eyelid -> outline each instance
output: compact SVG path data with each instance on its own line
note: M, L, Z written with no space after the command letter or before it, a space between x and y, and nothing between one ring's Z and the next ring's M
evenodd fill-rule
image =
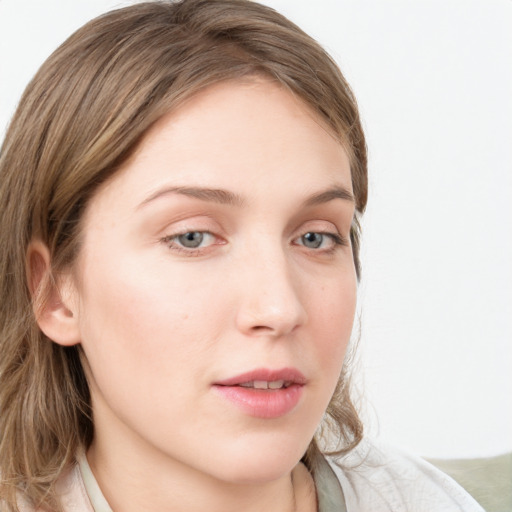
M327 219L317 218L302 222L295 231L296 235L294 237L299 236L309 232L312 232L326 234L330 234L342 236L344 226L342 221L337 222L338 219Z

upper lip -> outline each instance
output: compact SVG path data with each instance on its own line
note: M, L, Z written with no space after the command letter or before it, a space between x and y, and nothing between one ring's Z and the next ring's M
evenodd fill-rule
M302 385L306 384L306 378L298 369L294 368L268 369L266 368L258 368L221 381L215 382L215 385L224 386L234 386L253 381L265 381L269 382L284 381L290 384L297 384Z

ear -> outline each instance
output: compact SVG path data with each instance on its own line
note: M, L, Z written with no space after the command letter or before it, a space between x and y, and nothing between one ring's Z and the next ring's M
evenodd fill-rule
M50 253L45 244L39 241L32 241L29 246L27 253L27 279L33 302L34 313L39 327L46 336L58 344L65 346L73 346L81 341L78 318L78 296L76 288L70 276L59 276L57 281L52 274Z

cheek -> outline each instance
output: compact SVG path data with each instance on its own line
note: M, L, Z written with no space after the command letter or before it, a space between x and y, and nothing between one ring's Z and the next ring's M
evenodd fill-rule
M322 362L322 366L332 374L339 374L351 336L356 308L357 286L355 276L348 272L341 275L331 283L323 287L322 292L312 298L313 302L310 307L314 319L311 323L314 328L314 333L320 358Z
M83 337L82 345L88 362L89 380L97 417L111 418L108 408L124 423L138 432L164 439L168 436L168 425L183 416L192 418L195 423L200 423L196 408L208 386L207 378L214 355L217 333L210 299L206 300L209 294L196 283L191 284L190 277L181 272L170 274L165 265L146 265L143 270L127 258L119 260L115 268L98 267L88 275L88 281L83 294L84 302L82 327Z
M97 367L111 366L110 371L140 373L147 370L149 377L156 375L158 369L175 374L183 371L184 362L195 360L199 351L208 352L211 344L206 336L206 327L214 328L211 319L214 313L205 298L209 293L198 289L197 283L190 283L182 273L177 272L170 275L159 265L147 265L143 268L128 258L120 258L114 268L99 264L88 273L84 288L81 320L82 342L92 368ZM209 332L209 339L215 338L215 332Z

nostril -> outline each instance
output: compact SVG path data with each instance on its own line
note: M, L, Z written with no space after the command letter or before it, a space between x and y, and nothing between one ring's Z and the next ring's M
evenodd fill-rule
M261 332L270 331L274 330L271 327L262 325L256 325L258 326L253 326L252 329L254 331Z

